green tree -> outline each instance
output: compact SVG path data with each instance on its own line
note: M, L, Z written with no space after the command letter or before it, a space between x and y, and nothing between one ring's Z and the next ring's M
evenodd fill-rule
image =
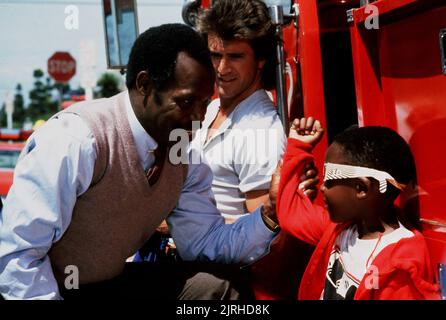
M15 94L13 103L14 105L14 109L13 116L14 126L17 127L21 128L25 119L26 115L26 111L24 103L24 100L22 92L22 87L20 83L16 85L16 94Z
M44 84L43 80L44 74L42 70L36 69L33 73L34 79L35 77L34 88L29 92L30 102L27 113L34 122L39 119L43 119L46 120L58 111L58 105L57 101L53 101L51 95L51 90L55 87L51 84L51 80L47 77Z
M85 95L85 89L79 86L78 89L75 90L78 95Z
M103 73L100 77L96 85L100 88L99 89L98 93L99 97L110 97L120 92L119 87L120 83L120 79L118 77L111 73Z
M13 128L21 128L24 120L26 116L26 110L24 107L24 100L22 92L22 87L20 83L16 87L13 102L14 109L13 116ZM7 122L6 107L4 103L0 109L0 127L7 127Z
M3 102L0 109L0 127L6 127L7 123L7 118L5 108L6 110L6 104L7 103Z
M62 93L62 96L70 92L71 89L69 84L67 83L56 83L51 87L58 90L58 94Z

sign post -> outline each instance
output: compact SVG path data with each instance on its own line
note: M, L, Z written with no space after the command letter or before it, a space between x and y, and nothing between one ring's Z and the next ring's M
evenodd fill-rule
M93 89L96 84L96 71L95 73L96 65L96 47L94 42L90 40L83 40L80 44L80 78L80 83L81 87L85 89L85 100L87 101L93 99Z

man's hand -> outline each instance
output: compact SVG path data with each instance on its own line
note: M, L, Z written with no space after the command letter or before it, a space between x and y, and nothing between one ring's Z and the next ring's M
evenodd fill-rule
M283 160L280 160L277 166L275 171L272 176L269 192L269 196L263 206L261 213L264 221L268 226L268 222L264 220L271 219L275 224L278 224L278 221L276 213L276 202L279 185L280 179L280 174L283 163ZM267 219L263 217L267 216Z
M321 139L323 135L324 131L321 125L319 120L315 120L311 117L306 118L296 119L295 118L290 129L289 137L295 139L299 140L303 142L311 144L314 147Z
M269 192L269 201L271 205L275 208L276 207L276 203L277 195L279 187L280 179L280 175L283 164L283 160L281 158L278 163L276 167L276 169L272 176L271 181Z
M280 180L280 174L284 160L280 160L272 177L269 192L269 196L267 200L262 208L262 216L265 216L270 219L276 223L278 223L276 212L276 204L277 196ZM318 176L318 171L313 162L312 162L305 165L303 174L299 178L301 182L299 185L299 189L312 201L314 201L317 195L319 179Z
M156 231L167 237L171 237L167 222L166 220L163 220L160 225L156 228Z
M266 216L277 224L278 222L276 211L276 203L278 190L280 182L280 175L283 164L283 160L280 160L272 177L269 192L269 197L265 202L262 208L262 217ZM299 178L301 182L298 187L313 203L317 195L319 179L318 176L318 170L312 161L304 166L304 171Z

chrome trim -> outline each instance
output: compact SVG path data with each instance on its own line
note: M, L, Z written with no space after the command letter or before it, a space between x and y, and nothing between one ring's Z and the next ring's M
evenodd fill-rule
M196 27L196 21L198 14L198 12L201 6L201 0L184 0L184 1L182 9L182 18L185 23L186 24L192 27Z
M445 74L446 76L446 28L441 30L440 29L439 38L441 54L441 61L443 74Z
M354 9L350 9L346 11L347 18L347 22L350 23L354 21L354 17L353 12Z
M438 273L441 297L442 300L446 300L446 264L440 263L438 265Z
M288 135L289 130L288 107L286 97L285 65L286 62L284 57L283 38L283 33L282 29L284 22L283 7L279 5L273 5L268 8L271 19L276 29L277 42L276 49L277 62L276 71L276 92L277 108L279 116L282 122L283 127L286 135Z

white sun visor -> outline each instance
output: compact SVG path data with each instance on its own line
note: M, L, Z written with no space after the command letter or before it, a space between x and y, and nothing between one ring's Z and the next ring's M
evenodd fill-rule
M381 193L385 193L387 189L387 181L402 191L405 185L397 182L389 173L371 168L356 166L328 163L324 163L324 182L328 180L345 179L350 178L371 177L375 179L379 182L379 189Z

